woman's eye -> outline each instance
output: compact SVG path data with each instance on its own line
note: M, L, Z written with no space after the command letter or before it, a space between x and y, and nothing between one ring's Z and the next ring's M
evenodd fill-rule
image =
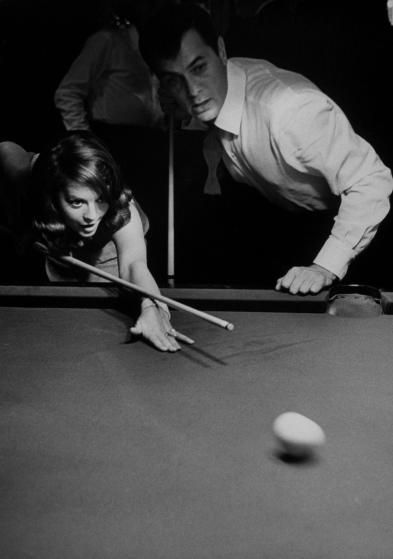
M104 198L103 197L99 197L97 200L97 203L100 204L104 204L106 203Z
M76 209L81 207L82 205L82 201L78 200L72 200L68 202L71 207Z

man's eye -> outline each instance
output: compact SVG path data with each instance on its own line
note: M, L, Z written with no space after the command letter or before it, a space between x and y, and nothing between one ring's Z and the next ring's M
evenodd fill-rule
M181 80L179 77L175 76L167 76L163 79L162 84L165 88L172 89L179 87Z
M202 63L197 65L193 67L193 72L195 75L199 75L201 74L205 71L206 67L206 64L204 63Z

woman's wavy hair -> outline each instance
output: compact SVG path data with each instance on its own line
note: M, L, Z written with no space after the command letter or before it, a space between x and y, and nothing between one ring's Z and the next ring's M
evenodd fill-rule
M31 206L33 230L45 241L49 248L61 250L71 249L79 244L73 233L66 227L58 205L59 194L66 186L73 183L90 187L108 203L109 207L100 225L107 227L108 231L115 232L130 220L129 203L132 197L131 190L124 184L117 164L108 150L97 137L88 132L75 132L65 136L54 144L43 150L36 160L32 171L31 198Z

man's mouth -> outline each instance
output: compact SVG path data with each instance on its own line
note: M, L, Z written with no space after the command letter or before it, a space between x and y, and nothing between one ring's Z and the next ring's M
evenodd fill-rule
M209 99L202 102L194 104L192 107L193 113L195 114L199 114L205 111L207 108L210 101Z

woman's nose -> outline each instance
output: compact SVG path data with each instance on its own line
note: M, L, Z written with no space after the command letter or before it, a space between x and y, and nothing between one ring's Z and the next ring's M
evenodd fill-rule
M94 204L87 206L84 216L85 221L90 222L94 222L97 218L98 212L97 214L97 209Z

